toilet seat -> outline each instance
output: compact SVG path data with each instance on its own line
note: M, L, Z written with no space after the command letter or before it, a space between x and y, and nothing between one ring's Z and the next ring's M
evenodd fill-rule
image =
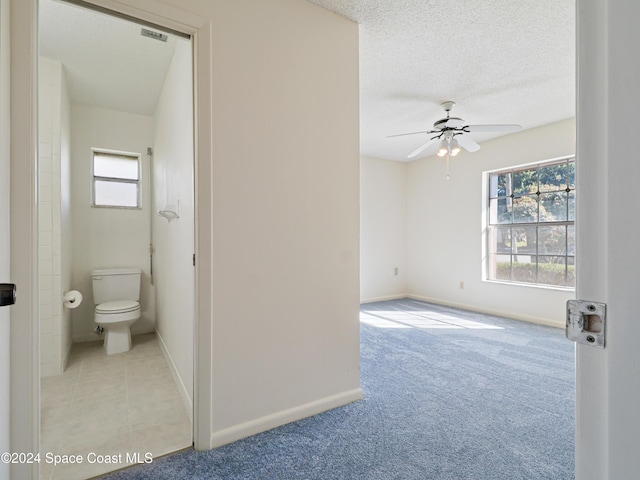
M116 328L120 326L125 326L128 328L136 320L140 318L141 314L140 302L128 300L116 301L107 302L97 305L95 309L94 319L95 323L104 327Z
M140 308L139 302L130 300L122 300L118 301L113 301L107 302L97 305L95 309L95 313L100 314L116 314L132 312Z

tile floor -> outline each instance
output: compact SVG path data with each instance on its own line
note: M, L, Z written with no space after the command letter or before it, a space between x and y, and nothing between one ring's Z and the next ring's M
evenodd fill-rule
M174 380L154 334L133 336L133 349L123 354L107 356L102 347L102 341L74 344L66 371L61 375L43 378L41 382L41 447L40 480L65 479L86 479L133 464L131 454L138 454L142 462L148 452L153 458L188 447L192 444L191 422ZM80 455L83 464L60 464L54 467L51 455ZM113 464L104 461L114 460ZM47 452L51 454L45 459Z

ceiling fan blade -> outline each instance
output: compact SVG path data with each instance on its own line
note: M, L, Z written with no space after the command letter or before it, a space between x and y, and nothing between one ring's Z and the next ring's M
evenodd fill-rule
M435 137L428 140L422 144L415 150L408 155L407 158L413 158L415 157L423 151L433 143L438 140L439 137Z
M436 131L418 131L416 132L404 133L400 134L396 134L385 137L388 138L403 136L419 134L425 134L440 133Z
M457 140L459 145L463 147L466 150L470 152L474 152L480 149L480 145L476 142L470 136L462 134L455 137Z
M514 132L518 131L522 129L522 125L512 124L497 124L495 125L470 125L465 127L465 131L483 133L502 132L500 133Z

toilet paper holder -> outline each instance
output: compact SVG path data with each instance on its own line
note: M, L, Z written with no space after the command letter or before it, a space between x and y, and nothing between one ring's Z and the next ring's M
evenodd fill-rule
M80 291L74 290L64 292L63 297L63 303L64 307L72 309L78 307L82 303L83 297Z

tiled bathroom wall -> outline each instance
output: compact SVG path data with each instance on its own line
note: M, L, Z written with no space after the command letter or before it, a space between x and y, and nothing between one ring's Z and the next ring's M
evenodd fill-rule
M69 173L70 105L62 65L58 62L41 57L39 64L39 250L40 332L40 364L42 376L50 376L62 373L71 347L70 314L69 310L63 307L62 297L64 292L70 289L70 268L65 265L63 258L69 259L71 236L70 237Z

